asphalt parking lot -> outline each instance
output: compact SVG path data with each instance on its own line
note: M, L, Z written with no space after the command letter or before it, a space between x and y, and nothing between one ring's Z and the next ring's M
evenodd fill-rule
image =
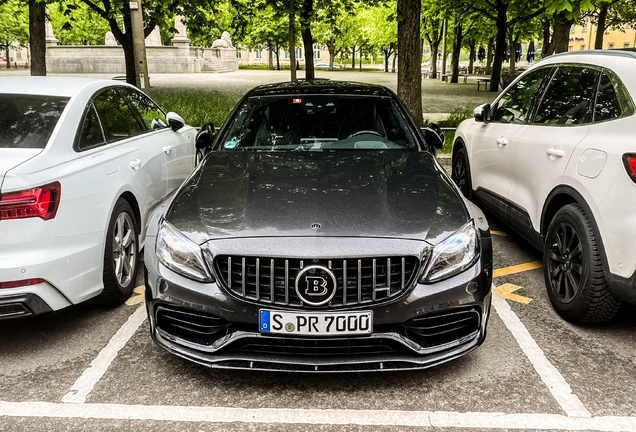
M84 304L28 319L0 322L0 431L169 430L179 431L300 430L507 430L636 430L636 362L633 348L636 342L636 307L625 307L613 322L600 326L574 326L560 319L552 310L544 286L539 253L491 218L494 241L495 293L486 342L479 349L455 361L422 371L339 375L310 375L214 370L193 364L165 352L151 341L140 288L126 304L112 310ZM139 271L138 287L144 285Z

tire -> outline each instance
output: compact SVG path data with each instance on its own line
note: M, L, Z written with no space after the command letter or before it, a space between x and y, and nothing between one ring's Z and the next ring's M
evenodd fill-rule
M451 177L462 193L466 198L472 201L474 198L471 179L470 170L467 153L465 148L461 148L453 157L452 162L452 166Z
M108 305L118 305L124 302L130 297L136 281L137 269L137 262L139 247L138 242L137 223L135 215L127 201L120 199L115 206L108 227L104 256L104 269L103 280L104 288L101 294L95 299L97 303Z
M601 254L597 240L597 234L581 206L577 204L567 204L556 213L549 226L544 245L544 276L548 295L555 311L565 319L575 323L602 323L611 320L619 310L621 303L612 296L603 271Z

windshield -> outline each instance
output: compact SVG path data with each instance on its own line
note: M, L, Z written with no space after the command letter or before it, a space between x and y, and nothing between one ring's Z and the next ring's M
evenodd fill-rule
M55 126L69 99L65 97L15 94L0 94L0 134L0 148L45 148Z
M221 140L221 149L225 151L248 150L266 151L333 150L407 150L416 151L418 147L408 127L405 119L394 101L385 97L358 97L334 95L292 95L281 97L259 97L249 98L239 110L234 120Z

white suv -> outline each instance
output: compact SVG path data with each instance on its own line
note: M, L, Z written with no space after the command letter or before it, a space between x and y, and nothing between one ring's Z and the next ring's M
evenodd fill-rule
M633 95L636 95L636 52L618 51L584 51L554 55L542 60L519 77L493 102L476 108L474 119L464 121L457 130L453 148L452 177L467 198L476 198L488 209L544 253L544 273L548 294L555 310L566 319L575 322L602 322L610 320L617 312L622 301L636 303L636 160L636 121Z

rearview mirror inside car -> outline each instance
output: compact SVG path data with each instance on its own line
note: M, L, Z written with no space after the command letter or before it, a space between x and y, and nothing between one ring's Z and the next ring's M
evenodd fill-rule
M198 149L202 149L211 147L215 133L214 125L210 121L210 123L205 124L197 134L195 141L195 147Z
M476 121L480 122L489 123L490 121L491 112L491 108L489 104L482 104L474 109L474 117Z
M444 134L440 127L435 123L431 123L424 131L424 137L427 143L428 144L437 149L442 149L444 145L445 137L444 139Z

